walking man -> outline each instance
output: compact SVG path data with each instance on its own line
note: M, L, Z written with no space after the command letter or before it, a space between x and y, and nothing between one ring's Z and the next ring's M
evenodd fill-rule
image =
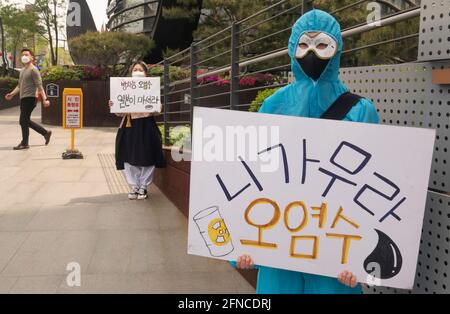
M45 107L51 106L44 90L42 80L39 70L35 67L34 62L35 57L33 53L30 49L24 48L21 52L21 59L23 66L23 68L20 73L18 86L10 93L5 96L6 100L11 100L16 95L20 93L20 97L21 101L20 106L20 124L22 131L22 141L18 146L14 147L14 150L23 150L29 148L29 128L30 128L42 135L45 140L45 145L49 144L52 132L48 131L38 124L32 121L31 120L31 115L37 104L38 98L42 99Z

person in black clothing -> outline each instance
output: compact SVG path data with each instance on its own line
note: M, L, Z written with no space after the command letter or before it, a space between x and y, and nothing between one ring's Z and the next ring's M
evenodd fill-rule
M155 168L164 168L166 164L162 149L162 136L152 113L134 113L132 114L117 114L123 117L116 139L116 164L117 170L125 170L126 178L132 189L128 196L129 200L142 200L148 198L147 188L153 181ZM135 77L148 77L148 66L143 62L137 62L130 68L130 76ZM110 107L114 104L110 99L109 105Z

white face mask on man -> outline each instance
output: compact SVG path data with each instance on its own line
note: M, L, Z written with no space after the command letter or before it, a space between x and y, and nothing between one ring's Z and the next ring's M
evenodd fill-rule
M145 78L146 76L147 75L143 72L139 71L133 71L132 73L132 77L139 78Z
M26 65L27 64L31 62L31 61L30 57L29 57L25 55L21 57L21 59L22 63Z

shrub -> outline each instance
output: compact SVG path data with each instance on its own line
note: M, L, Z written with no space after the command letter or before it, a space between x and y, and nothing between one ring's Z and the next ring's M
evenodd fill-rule
M162 15L164 19L169 20L181 20L185 19L194 22L197 17L198 19L198 14L199 14L197 10L191 10L186 7L188 3L181 7L164 7Z
M190 77L190 70L188 69L183 68L175 66L170 66L169 69L169 78L171 82L179 81L182 80L186 79ZM160 65L151 65L149 71L149 76L153 77L157 77L157 76L161 77L161 83L165 82L164 81L164 67Z
M276 82L276 77L270 74L257 73L253 74L242 76L239 81L239 86L245 88L251 88L257 86L263 86L270 85ZM198 79L198 84L209 84L215 82L217 86L230 86L230 77L226 76L217 75L217 74L215 75L209 75ZM200 75L206 73L204 70L199 70L197 75Z
M249 112L258 112L262 104L265 100L276 92L279 88L276 88L272 89L267 89L259 91L256 97L252 102L249 109Z
M82 66L74 66L79 68L83 73L83 80L107 80L111 77L115 77L125 75L129 73L126 73L125 66L121 64L117 64L119 65L109 66L105 68L98 66L90 66L86 65Z
M82 68L78 67L68 67L68 68L60 66L53 66L45 69L41 71L42 79L45 81L58 81L62 80L71 81L78 81L83 79L84 78L84 74Z
M148 54L155 46L154 42L148 36L141 34L135 34L120 32L88 32L75 38L70 41L71 52L76 59L82 60L88 64L99 66L105 68L109 65L115 64L122 60L124 64L131 64L133 60L140 59Z
M179 126L177 127L170 127L169 130L169 134L168 143L164 143L162 143L166 146L172 146L178 143L179 144L182 140L186 141L186 140L190 135L191 130L189 126ZM162 124L158 126L160 130L163 137L163 142L164 142L164 125Z
M170 129L169 133L169 137L170 145L173 145L181 143L186 141L190 135L191 130L189 126L177 126L179 127L174 127Z
M98 66L76 65L72 66L66 67L58 66L48 67L42 71L42 77L44 81L57 81L59 80L74 81L85 80L83 81L102 80L107 80L111 77L120 76L124 69L124 65L108 66L107 68L103 68Z
M18 84L18 79L10 77L0 77L0 88L5 89L11 90L15 88Z
M191 73L189 69L179 67L171 66L169 68L169 73L170 81L173 82L183 80L189 78Z
M108 77L107 73L107 69L102 68L98 66L85 66L82 68L83 72L83 79L86 80L106 80Z
M255 77L251 76L245 76L240 79L239 86L244 87L253 87L255 86L257 81Z
M153 77L157 77L158 76L163 77L164 73L164 67L160 65L150 65L149 74L149 76Z

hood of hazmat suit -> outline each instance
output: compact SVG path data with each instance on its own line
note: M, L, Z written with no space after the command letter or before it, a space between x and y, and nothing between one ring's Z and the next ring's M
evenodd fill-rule
M291 67L296 81L279 90L270 97L265 100L260 110L261 113L269 113L285 115L318 118L344 93L349 91L347 87L340 81L339 76L340 61L343 45L340 26L336 19L324 11L318 10L312 10L305 14L294 24L289 42L288 50L291 61ZM299 46L299 39L306 33L323 33L333 38L337 45L337 50L333 57L331 58L319 77L315 80L306 74L296 56L297 47ZM350 121L361 122L378 123L378 116L375 107L372 102L366 99L362 98L358 102L350 111L344 120Z

